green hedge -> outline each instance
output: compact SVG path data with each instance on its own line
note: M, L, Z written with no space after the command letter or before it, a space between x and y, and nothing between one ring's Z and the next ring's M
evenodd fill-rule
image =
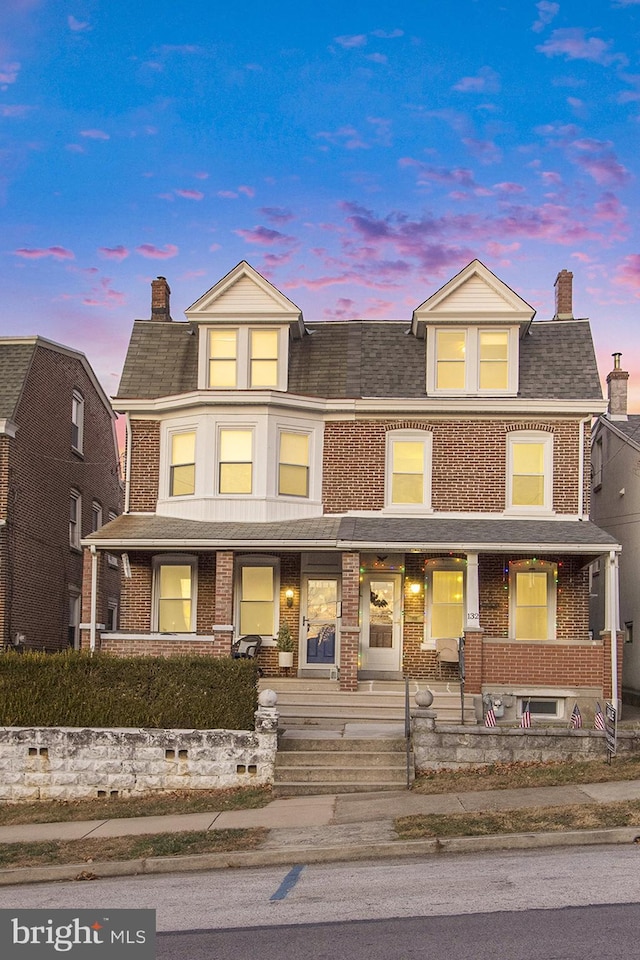
M0 726L140 727L153 728L253 730L257 700L257 670L253 661L190 656L121 658L102 654L93 655L73 651L56 654L33 653L17 654L12 652L0 655Z

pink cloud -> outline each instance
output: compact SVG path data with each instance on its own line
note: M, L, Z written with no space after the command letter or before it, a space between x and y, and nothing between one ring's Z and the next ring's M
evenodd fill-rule
M461 185L470 187L475 185L473 173L470 169L466 168L452 167L435 167L409 157L402 157L398 162L399 166L404 168L409 167L415 167L419 170L418 183L423 185L431 181L446 184L450 184Z
M499 76L494 70L489 67L482 67L475 76L470 76L464 77L455 84L454 83L453 89L459 92L470 93L482 93L486 92L490 93L497 92L500 88Z
M553 171L541 171L540 175L545 184L550 185L558 185L562 183L562 179L561 175L557 172Z
M611 232L611 239L620 240L626 239L629 232L629 227L626 216L627 212L626 208L614 194L606 191L594 207L594 221L609 225Z
M71 30L75 32L81 32L86 31L92 29L90 23L77 20L73 15L69 15L67 19L68 25Z
M321 131L316 134L316 138L325 140L333 145L341 145L348 149L368 149L368 145L364 142L359 133L354 127L349 126L345 126L333 131Z
M259 212L261 212L270 222L274 223L283 224L292 220L294 216L290 210L282 207L262 207Z
M491 164L500 162L502 158L502 152L493 141L485 140L480 140L475 138L465 137L462 141L469 151L483 164Z
M323 309L323 316L336 319L354 318L358 315L355 309L356 305L355 301L349 298L337 298L334 309L328 308Z
M554 31L549 39L542 44L537 46L536 50L548 56L563 56L569 60L585 60L607 66L617 62L626 66L627 58L620 54L614 54L611 49L614 41L606 41L596 37L587 37L585 28L562 28Z
M246 185L240 185L237 189L239 193L241 193L252 199L255 195L255 191L253 187Z
M377 52L370 54L366 55L366 59L372 62L380 64L388 64L388 57L384 54Z
M47 248L20 248L14 251L14 255L18 256L25 259L39 259L49 257L59 260L74 260L75 256L72 251L60 246L52 246Z
M334 42L346 49L350 49L364 46L367 42L367 38L365 34L361 34L357 35L343 35L334 38Z
M24 118L35 108L28 105L19 105L15 104L13 105L4 105L0 106L0 116L8 118Z
M82 302L87 306L93 306L105 308L113 308L123 306L127 303L125 293L111 289L111 278L104 277L92 290L90 295L84 298Z
M391 31L387 32L381 29L377 29L372 32L372 36L382 39L394 39L402 37L404 35L404 31L401 29L395 29Z
M159 259L163 260L173 258L179 253L179 249L176 245L170 244L165 244L164 248L159 248L151 244L145 243L135 248L136 252L145 258L154 259Z
M111 248L102 247L98 248L98 252L103 258L117 261L121 261L129 256L129 250L125 247L119 244L118 246Z
M610 141L602 141L591 138L583 138L572 142L571 146L575 151L572 158L574 162L587 172L599 185L614 183L623 185L629 178L629 172L616 158Z
M238 195L235 191L225 190L221 190L217 192L217 196L224 199L237 199Z
M525 188L520 184L508 181L494 184L494 189L504 194L511 195L519 194L525 192Z
M21 66L21 64L17 62L3 64L0 68L0 84L2 89L5 89L9 85L16 82Z
M204 198L204 194L199 191L191 189L176 189L175 191L176 195L182 198L198 201L202 200Z
M536 32L541 32L557 15L560 9L559 4L548 0L541 0L536 5L538 12L538 20L532 26L532 30Z
M86 138L105 141L110 139L110 135L104 131L100 129L88 129L86 130L80 131L80 135Z
M209 173L204 171L199 171L193 174L196 179L205 180L209 178Z
M82 154L86 153L86 148L79 144L72 143L66 145L65 148L68 151L73 153Z
M504 256L505 254L515 252L521 248L521 244L519 242L515 242L508 244L504 244L494 241L490 241L487 245L488 252L494 257L499 258Z
M624 286L629 287L636 297L640 298L640 254L630 254L618 266L614 278L614 283Z
M295 238L284 234L276 230L270 229L263 226L257 226L250 230L244 230L240 229L233 231L238 235L242 237L246 242L257 244L264 246L270 246L274 244L280 243L288 245L295 242Z

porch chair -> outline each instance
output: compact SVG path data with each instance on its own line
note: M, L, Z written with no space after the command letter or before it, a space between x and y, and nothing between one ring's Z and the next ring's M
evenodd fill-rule
M232 643L231 650L231 656L235 659L252 659L256 658L260 649L262 642L261 636L257 635L247 635L237 639ZM259 675L262 676L262 670L258 668Z
M436 638L436 656L438 668L438 677L442 678L442 664L459 664L459 642L458 638Z

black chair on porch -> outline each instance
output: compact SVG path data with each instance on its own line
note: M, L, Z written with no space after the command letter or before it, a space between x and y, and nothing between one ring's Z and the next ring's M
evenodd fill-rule
M235 659L256 659L262 644L262 638L258 635L246 635L233 642L231 648L231 656ZM263 672L258 666L258 672L261 677Z

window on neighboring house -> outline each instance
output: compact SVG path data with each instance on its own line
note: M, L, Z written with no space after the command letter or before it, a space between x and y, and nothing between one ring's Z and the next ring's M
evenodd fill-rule
M70 496L69 533L69 540L70 546L79 549L80 545L81 536L82 500L81 495L77 490L72 490Z
M280 435L278 477L278 494L302 497L309 497L309 434L294 433L282 431Z
M106 631L111 632L118 630L118 601L114 598L109 598L107 604L107 612L105 626Z
M196 560L191 558L179 558L173 559L163 558L155 561L155 613L158 632L163 633L186 633L195 632L195 586Z
M386 505L390 507L424 508L430 506L430 467L432 436L429 432L402 431L387 433L387 465L386 488Z
M222 495L231 494L251 494L253 490L253 431L245 429L232 429L222 428L219 432L218 481L218 493Z
M107 563L110 567L117 568L119 563L118 558L116 555L109 553L106 554ZM111 522L117 518L117 514L113 511L108 511L108 521Z
M170 440L171 446L170 483L169 495L173 497L191 495L195 493L195 444L196 436L194 431L180 433L173 433Z
M440 390L464 390L466 385L466 331L462 329L454 330L438 330L436 336L436 387Z
M68 643L70 648L75 649L79 649L80 643L79 631L80 617L80 604L81 602L80 593L76 588L72 588L69 593L68 604Z
M525 511L552 510L552 434L534 434L530 435L515 433L508 436L508 507Z
M600 437L594 441L592 448L592 465L593 487L595 491L600 488L602 484L603 449L602 437Z
M234 329L222 328L209 330L209 366L208 383L211 388L235 388L238 383L238 331Z
M84 397L79 391L74 390L72 396L71 425L71 445L74 450L79 453L83 453L84 415Z
M555 621L556 609L556 568L553 563L533 561L516 561L510 565L510 635L519 640L538 640L555 639L556 633Z
M428 602L430 607L428 619L429 625L429 632L431 639L439 639L462 636L464 628L465 598L464 593L464 573L459 567L450 569L432 569L428 576L428 591Z
M93 500L92 507L92 521L91 532L99 530L103 524L103 516L102 507L99 502Z
M278 329L251 329L250 334L250 386L254 388L258 387L267 388L278 388L278 353L279 333Z
M507 331L479 331L479 390L506 390L508 386L508 359L509 335Z
M273 637L276 629L276 601L278 586L278 574L277 560L261 562L246 560L239 565L239 635L256 634L267 637Z

